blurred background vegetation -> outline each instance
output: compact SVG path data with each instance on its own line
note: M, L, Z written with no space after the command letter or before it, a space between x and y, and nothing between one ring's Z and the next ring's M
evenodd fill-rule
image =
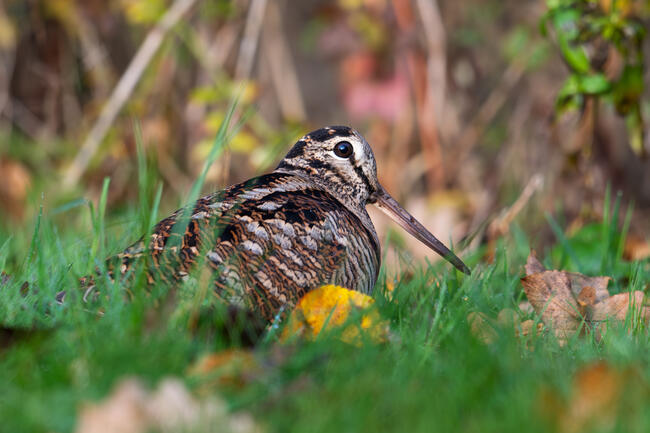
M515 217L537 244L554 240L544 214L559 213L560 223L573 231L602 216L607 189L622 192L623 205L634 203L630 232L641 237L650 230L650 94L647 61L650 57L650 2L643 0L334 0L0 0L0 229L9 234L16 225L29 226L43 204L45 214L58 210L61 224L76 228L91 227L86 213L60 212L86 200L97 202L105 177L111 177L107 208L114 213L137 201L136 130L141 129L146 152L164 187L162 212L174 209L186 197L233 97L240 96L240 112L253 108L253 113L207 176L209 190L216 189L271 169L295 139L314 128L347 123L362 132L374 148L382 184L443 240L474 236L481 242L504 234Z

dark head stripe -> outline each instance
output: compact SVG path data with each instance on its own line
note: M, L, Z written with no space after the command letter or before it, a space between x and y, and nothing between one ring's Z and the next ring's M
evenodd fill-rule
M304 149L306 145L305 141L301 139L297 142L295 144L290 150L285 157L286 158L290 158L290 159L302 156L304 153Z
M361 180L362 180L366 187L369 194L374 194L375 190L372 186L368 178L362 170L361 167L354 165L354 169L357 174Z
M334 174L344 184L349 182L343 174L339 170L337 167L333 166L328 163L324 161L318 160L310 160L307 164L311 167L318 170L324 170L325 172L329 172Z
M311 139L318 141L324 141L330 139L334 137L349 137L355 134L352 129L346 126L334 126L332 127L319 129L308 134Z
M347 183L345 178L337 168L332 166L326 162L319 160L314 159L307 162L308 167L300 166L292 164L284 160L278 165L277 169L284 169L294 171L300 171L305 173L308 175L313 175L313 170L311 173L309 169L310 168L317 170L321 170L332 173L337 177L344 183Z

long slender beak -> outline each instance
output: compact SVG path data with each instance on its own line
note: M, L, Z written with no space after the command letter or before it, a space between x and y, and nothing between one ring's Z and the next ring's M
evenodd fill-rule
M374 200L376 200L374 204L386 214L400 226L417 239L443 257L461 271L468 275L472 274L470 269L454 254L419 222L403 208L399 204L396 200L391 197L383 188L375 194Z

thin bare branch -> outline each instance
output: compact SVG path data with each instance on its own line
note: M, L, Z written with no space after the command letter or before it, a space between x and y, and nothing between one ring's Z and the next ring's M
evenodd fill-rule
M265 12L266 8L267 0L252 0L248 14L243 38L241 43L235 71L235 78L239 80L244 80L249 78L252 70L254 57L256 52Z
M512 90L522 78L525 71L525 61L513 61L506 70L497 86L491 93L479 109L474 117L469 123L464 132L456 143L457 166L456 169L460 166L476 144L486 128L498 113L510 95Z
M490 239L494 239L508 232L510 224L529 202L533 195L542 188L544 181L544 176L538 173L532 176L523 190L520 195L510 207L503 210L500 215L489 224L487 231Z
M284 34L280 8L276 2L268 4L268 17L264 33L264 55L270 67L271 76L283 117L295 121L304 121L306 117L306 111L290 49Z
M430 89L431 83L429 75L429 59L433 53L428 53L427 59L415 48L409 47L404 54L414 95L416 111L417 127L423 157L426 161L426 178L429 189L434 190L439 189L444 185L445 167L442 160L442 152L439 138L438 121L435 108L430 93L435 90ZM416 21L414 12L409 1L392 0L392 4L400 31L407 35L414 32Z
M176 0L156 25L148 34L121 78L110 97L71 165L68 168L64 176L63 185L67 187L74 185L85 171L91 159L96 152L113 122L132 93L136 85L153 57L160 47L166 35L198 0Z
M416 3L424 32L427 46L427 79L428 83L427 92L428 103L433 105L435 113L436 119L442 119L446 87L446 49L445 51L446 38L445 31L438 5L437 0L417 0Z

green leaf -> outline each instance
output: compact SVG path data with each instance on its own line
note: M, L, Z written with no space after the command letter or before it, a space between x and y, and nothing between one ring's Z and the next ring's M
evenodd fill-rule
M627 64L624 68L619 79L616 83L613 90L613 97L617 110L622 114L626 114L639 105L640 99L644 89L643 74L643 66Z
M611 88L611 84L604 74L599 73L580 77L579 82L579 86L582 93L593 95L600 94L608 92Z
M579 35L577 22L580 17L579 11L573 9L570 9L559 12L553 16L553 23L556 33L558 44L563 57L572 70L581 73L587 73L590 69L590 65L589 60L583 48L578 45L574 45Z
M562 38L558 38L558 40L563 57L572 70L581 73L588 73L590 69L589 61L582 47L572 47L566 39Z
M625 117L626 125L629 137L630 146L634 153L639 156L644 156L645 152L643 140L643 127L639 110L633 110Z

